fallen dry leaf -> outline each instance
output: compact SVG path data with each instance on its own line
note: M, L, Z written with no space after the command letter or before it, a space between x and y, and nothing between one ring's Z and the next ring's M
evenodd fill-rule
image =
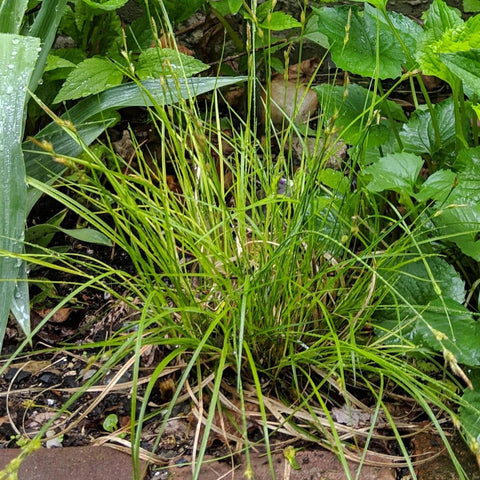
M270 118L275 126L281 126L286 117L293 119L294 123L301 124L306 123L316 110L318 106L318 97L316 92L308 88L293 81L285 81L282 77L278 77L271 80L270 101ZM266 94L262 92L262 104L263 112L262 119L265 124L265 114Z
M58 309L49 320L50 322L55 323L64 323L69 317L71 313L72 309L68 307ZM36 311L36 312L40 317L44 318L51 313L52 309L50 308L41 309Z
M356 429L359 428L371 425L372 421L372 413L362 411L351 406L344 405L340 408L332 407L331 413L332 419L338 423L352 427Z

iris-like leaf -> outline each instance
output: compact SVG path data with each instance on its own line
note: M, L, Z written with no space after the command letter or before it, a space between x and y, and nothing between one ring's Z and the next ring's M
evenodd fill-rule
M112 241L99 231L94 229L88 228L68 229L58 228L58 230L71 237L84 242L107 246L112 246Z
M64 13L67 0L42 0L40 9L33 23L26 33L30 36L40 38L41 42L41 50L31 77L29 86L29 90L34 92L38 86L44 72L44 68L46 64L48 55L56 35L58 26Z
M19 33L21 23L23 16L28 4L28 0L4 0L0 2L0 33L10 33L15 34Z
M0 260L0 337L0 346L3 338L10 309L15 295L15 314L22 329L29 334L28 292L26 286L17 283L22 265L22 261L9 255L22 254L26 214L26 185L24 161L22 152L23 118L28 85L37 59L40 42L38 38L21 36L10 34L0 34L0 110L2 114L0 121L0 177L2 181L0 196L0 249L2 253Z

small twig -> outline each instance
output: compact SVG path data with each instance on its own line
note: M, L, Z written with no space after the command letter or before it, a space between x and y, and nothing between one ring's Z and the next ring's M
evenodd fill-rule
M230 61L233 61L246 55L250 52L241 52L241 53L229 56L217 61L209 63L210 66L213 66ZM268 46L263 46L255 48L255 52L257 52L269 48L280 45L289 43L287 39L282 39Z

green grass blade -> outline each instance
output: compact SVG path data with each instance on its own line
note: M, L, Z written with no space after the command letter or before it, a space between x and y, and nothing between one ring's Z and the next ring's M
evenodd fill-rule
M33 178L39 179L44 183L50 183L55 180L56 176L65 170L65 166L53 160L50 155L38 147L33 145L30 141L26 141L23 146L24 150L24 156L27 174ZM118 121L119 117L115 112L109 112L103 116L102 120L85 122L84 124L76 126L77 135L81 138L85 145L89 145L108 128ZM55 133L47 138L55 146L56 152L60 155L62 154L75 156L80 154L82 150L81 144L65 132L58 127ZM40 197L42 193L35 188L28 190L27 201L27 215Z
M63 117L71 121L85 144L88 145L112 123L106 118L111 118L112 113L103 113L115 109L136 106L145 106L173 104L181 99L185 99L208 92L214 89L245 81L246 77L232 77L216 78L212 77L169 80L162 82L150 80L139 83L126 83L81 101L69 110ZM66 169L63 165L56 162L40 148L33 145L29 140L23 144L26 169L28 176L46 183ZM57 155L75 156L81 154L83 146L70 134L60 127L57 122L52 122L35 137L39 141L44 140L51 143ZM37 191L30 191L28 201L29 207L33 206L39 195ZM106 117L103 121L92 122L93 118L102 113Z
M15 34L19 32L20 26L25 12L28 4L28 0L4 0L0 2L0 33L10 33Z
M0 110L2 114L0 121L0 177L2 181L0 196L0 250L15 253L22 253L26 213L26 183L25 168L22 150L23 119L27 88L37 58L40 41L36 38L7 34L0 34ZM2 341L22 262L9 256L2 256L0 260L0 313L0 346ZM23 307L26 313L19 318L21 327L28 333L28 299L23 298Z

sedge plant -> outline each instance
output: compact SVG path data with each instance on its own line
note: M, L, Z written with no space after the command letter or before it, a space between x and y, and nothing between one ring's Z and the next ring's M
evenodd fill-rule
M233 443L246 452L247 472L252 472L248 452L252 445L265 447L274 479L271 452L286 436L321 445L337 453L348 479L360 478L361 467L352 475L347 462L352 459L368 465L368 453L381 427L402 452L392 465L406 467L415 479L414 461L409 457L406 434L412 428L388 410L389 398L408 398L436 428L455 462L440 416L456 419L455 407L461 403L458 380L447 371L430 350L403 336L402 329L392 328L388 335L398 341L387 341L378 332L388 330L376 321L387 305L401 321L406 307L427 323L424 311L395 282L405 264L429 265L427 244L428 212L422 205L414 212L401 212L387 197L383 205L366 189L354 186L356 153L337 170L326 166L336 147L334 132L318 122L314 152L309 151L305 134L287 117L280 136L270 122L268 101L263 126L266 141L262 141L257 121L259 100L255 40L255 11L253 7L247 44L249 72L246 90L246 111L241 115L223 101L221 93L215 90L206 106L193 96L166 106L144 89L149 101L149 122L163 142L154 153L136 141L134 130L130 130L134 159L123 159L110 147L109 155L101 156L70 129L84 153L78 158L62 156L70 172L53 186L29 178L30 185L62 202L126 253L134 273L112 272L108 289L116 295L126 289L140 315L110 340L116 362L126 361L133 371L130 443L138 477L142 429L147 421L159 422L157 445L177 403L190 398L194 419L192 478L200 478L200 470L212 437ZM172 399L160 408L151 408L148 402L158 380L174 365L180 365ZM150 346L161 348L163 356L146 383L141 383L141 354ZM369 418L361 425L338 419L339 408L352 418L361 411ZM423 358L435 365L436 377L423 371L412 358ZM296 137L305 147L299 160L290 155L291 140ZM427 268L426 281L435 285L435 272ZM467 478L459 462L455 463L460 478ZM81 259L85 269L92 268L88 260ZM155 462L154 447L148 458ZM414 278L419 274L402 270Z

